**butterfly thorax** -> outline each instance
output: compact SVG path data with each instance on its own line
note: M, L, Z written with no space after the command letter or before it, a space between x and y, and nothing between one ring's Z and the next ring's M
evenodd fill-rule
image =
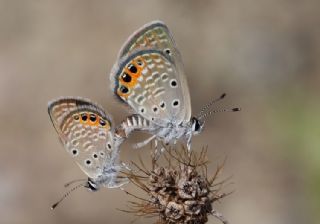
M162 140L167 144L175 140L180 138L187 132L189 128L187 124L181 124L177 125L170 123L165 127L159 128L155 134L157 135L157 138Z
M165 144L175 143L177 140L182 139L189 142L191 137L201 132L203 125L197 118L193 117L188 121L188 120L178 123L173 120L163 125L160 125L146 119L140 115L135 114L126 118L117 129L116 132L119 138L125 139L134 131L143 131L153 135L158 140L159 140ZM117 142L121 142L121 140L117 140Z

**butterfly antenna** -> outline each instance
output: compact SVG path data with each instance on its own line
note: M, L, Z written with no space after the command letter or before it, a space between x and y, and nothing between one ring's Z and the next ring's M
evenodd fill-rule
M82 181L86 181L88 179L76 179L74 180L73 180L64 184L64 187L68 187L74 183Z
M226 97L226 93L223 93L221 96L213 100L204 106L199 113L197 117L199 117L203 116L203 113L215 103L225 98Z
M229 109L225 109L213 110L201 115L202 116L198 117L199 120L203 120L204 121L206 117L207 117L214 113L227 112L236 112L241 110L242 109L237 107L235 108Z
M57 202L51 206L51 210L55 209L64 199L70 195L70 193L74 191L80 187L85 187L85 184L87 183L82 183L78 185L77 185L64 194L62 198Z

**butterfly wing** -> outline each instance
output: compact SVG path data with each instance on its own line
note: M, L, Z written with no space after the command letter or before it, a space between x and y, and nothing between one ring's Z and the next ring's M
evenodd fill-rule
M189 121L191 116L191 110L190 97L187 82L183 70L183 66L179 52L176 47L173 39L166 25L160 21L156 21L146 25L133 34L121 49L119 54L120 60L115 65L111 73L111 80L114 92L121 100L131 106L137 113L159 125L166 126L167 122L173 122L180 123L184 121Z
M128 39L124 44L119 52L118 58L121 58L129 54L135 50L140 49L151 48L158 49L162 51L167 50L171 51L178 56L179 52L174 42L174 40L167 26L161 21L153 21L150 23L146 24L131 35Z
M49 103L48 108L49 115L62 143L67 151L74 159L86 175L94 179L98 177L102 174L105 164L110 163L110 160L114 160L118 150L114 148L112 123L111 118L107 116L103 110L97 105L88 100L79 98L71 98L60 98Z

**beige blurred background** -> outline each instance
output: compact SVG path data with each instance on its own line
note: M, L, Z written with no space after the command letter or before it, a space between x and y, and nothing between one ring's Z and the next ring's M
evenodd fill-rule
M217 114L209 119L201 136L193 137L193 146L196 151L208 144L212 172L217 163L228 157L223 176L233 175L231 189L236 191L216 207L234 224L271 224L319 223L320 215L320 62L320 2L316 0L296 1L291 0L191 1L100 1L79 0L69 1L22 1L0 0L0 210L0 223L129 223L135 218L131 215L120 212L115 208L126 208L126 201L132 199L119 190L104 189L96 193L91 193L83 189L76 191L54 211L50 210L50 205L60 198L66 190L63 185L66 181L85 176L64 151L50 122L46 107L49 100L61 96L80 96L87 97L99 103L112 114L117 123L129 113L117 102L110 91L109 72L124 41L135 29L152 20L159 19L167 23L175 38L183 57L191 93L193 113L197 113L205 103L224 92L228 94L228 98L215 107L241 106L242 112ZM149 155L149 148L134 150L127 143L120 154L124 161L136 160L138 154ZM131 143L143 139L142 135L133 135ZM141 219L136 223L151 223L155 220ZM128 185L127 190L138 192L134 187ZM212 217L208 223L220 223Z

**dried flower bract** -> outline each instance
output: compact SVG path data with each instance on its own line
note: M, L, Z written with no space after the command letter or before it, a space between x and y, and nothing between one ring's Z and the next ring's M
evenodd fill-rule
M160 161L152 160L152 166L149 170L141 159L139 164L133 163L136 170L126 174L133 184L137 186L147 193L148 198L141 198L126 191L125 192L138 199L138 202L131 201L129 208L126 212L130 212L142 217L159 217L158 223L182 223L191 224L195 223L199 224L206 223L209 215L213 215L224 223L227 223L226 219L219 213L213 209L213 203L228 194L221 194L220 191L224 181L216 183L217 177L223 166L219 166L213 176L210 179L207 174L207 164L206 149L203 149L198 155L193 151L190 155L185 148L178 150L169 149L164 152L162 160L167 161L165 166L159 165Z

